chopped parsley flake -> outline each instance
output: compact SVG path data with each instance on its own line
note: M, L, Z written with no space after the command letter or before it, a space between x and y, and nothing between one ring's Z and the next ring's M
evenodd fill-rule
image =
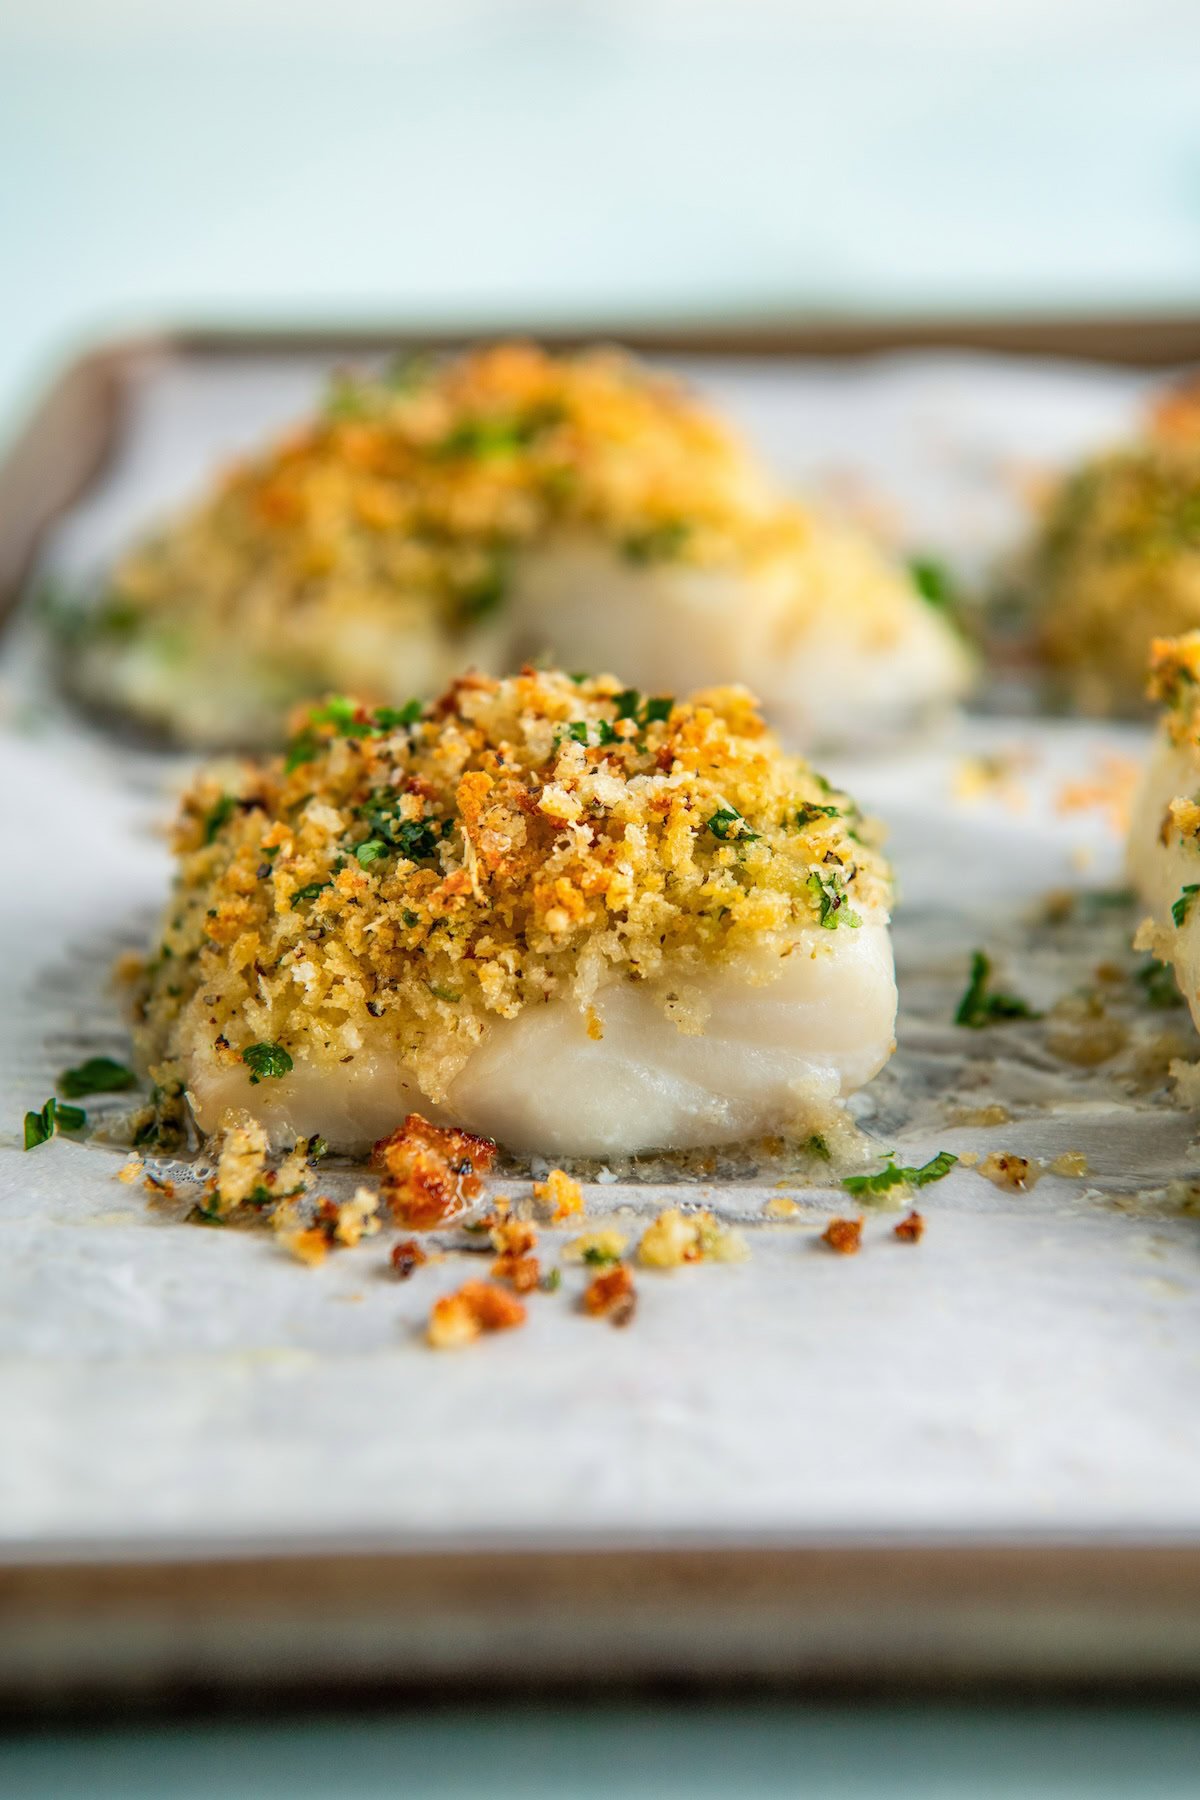
M548 404L531 410L522 416L467 419L459 423L438 446L439 454L448 458L469 457L488 458L512 456L531 443L543 430L561 421L562 413L560 408Z
M806 1141L804 1148L808 1153L826 1162L831 1161L831 1152L827 1140L823 1135L814 1133Z
M844 925L852 929L858 929L862 923L861 916L849 908L847 895L839 875L832 873L824 875L814 871L808 878L807 886L817 898L819 909L819 923L822 928L832 930Z
M124 1091L136 1086L136 1076L132 1070L111 1058L100 1056L89 1059L80 1065L63 1071L58 1078L59 1091L68 1098L73 1099L93 1094Z
M969 982L954 1015L954 1024L973 1029L980 1029L990 1024L1018 1019L1037 1019L1042 1016L1024 1000L1014 995L990 990L992 967L989 957L980 949L972 953Z
M952 619L957 619L962 609L962 599L955 579L945 564L931 557L918 557L909 561L909 571L917 591L932 608Z
M814 822L820 817L831 818L841 817L840 808L830 805L821 805L806 802L801 805L796 814L796 824L802 828Z
M885 1167L874 1174L844 1177L842 1184L851 1195L858 1197L883 1194L895 1187L920 1188L940 1180L946 1176L959 1160L953 1153L943 1150L934 1155L927 1163L918 1167L901 1167L896 1165L893 1157L889 1156Z
M591 1244L582 1250L582 1260L584 1264L597 1267L604 1267L616 1264L621 1261L620 1253L598 1244Z
M251 1072L250 1085L256 1085L263 1079L277 1079L287 1075L294 1067L292 1057L281 1045L271 1042L260 1042L248 1046L241 1052L241 1059Z
M692 526L684 520L670 520L629 535L622 540L621 549L627 560L642 565L672 560L680 555L691 534Z
M1133 979L1141 987L1146 1005L1158 1009L1170 1009L1182 1006L1184 1002L1170 965L1151 959L1134 973Z
M236 805L235 797L230 794L223 794L205 817L203 823L203 840L206 845L211 844L232 815Z
M501 606L507 594L509 581L508 567L498 556L478 579L461 590L458 599L460 617L467 622L474 622L486 618Z
M333 885L330 879L308 883L297 889L292 896L291 905L293 910L299 903L313 899Z
M39 1111L27 1111L24 1117L24 1149L28 1151L47 1141L56 1133L80 1131L85 1128L88 1119L83 1109L61 1103L52 1095Z
M369 838L353 852L363 867L368 866L384 853L397 852L411 862L427 861L436 856L439 841L452 829L451 823L428 818L414 819L401 818L390 806L375 801L359 809L369 828Z
M723 841L758 841L760 834L753 831L740 813L730 808L721 808L711 816L707 822L707 828L714 836Z
M424 707L418 699L411 700L400 708L384 706L368 711L346 696L332 696L325 704L310 713L308 726L289 743L285 758L285 774L315 759L326 746L327 740L320 737L314 727L332 725L339 736L359 738L383 736L403 727L410 727L419 721Z
M574 721L568 726L566 735L575 742L585 747L604 746L615 741L616 735L611 723L605 719L591 721Z
M1191 908L1196 895L1200 890L1200 884L1187 884L1182 887L1179 897L1173 902L1171 909L1172 917L1175 925L1178 929L1183 926Z

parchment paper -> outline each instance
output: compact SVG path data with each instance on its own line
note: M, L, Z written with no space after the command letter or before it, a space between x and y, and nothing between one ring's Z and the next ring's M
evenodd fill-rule
M19 1149L21 1113L46 1099L58 1070L87 1053L123 1054L124 1034L104 978L115 950L150 931L169 873L159 829L186 764L134 752L76 720L46 691L29 622L9 634L0 687L0 788L5 848L0 907L0 1549L262 1543L645 1537L777 1532L1200 1529L1200 1217L1181 1212L1167 1185L1198 1172L1194 1117L1165 1076L1169 1057L1200 1055L1185 1011L1148 1011L1130 981L1099 983L1130 1038L1110 1062L1085 1071L1051 1051L1047 1021L967 1033L949 1023L976 945L995 955L1003 981L1041 1008L1096 981L1097 962L1127 968L1136 910L1088 902L1065 925L1030 924L1047 890L1119 884L1121 844L1103 797L1146 744L1139 728L971 719L893 755L829 769L888 822L903 897L894 928L902 999L898 1057L855 1106L864 1129L908 1163L939 1150L1087 1155L1086 1179L1044 1176L1030 1193L1004 1193L966 1165L920 1197L928 1231L917 1247L894 1241L895 1212L868 1212L861 1255L834 1257L816 1241L828 1217L857 1210L845 1194L762 1178L680 1187L610 1178L588 1187L592 1212L645 1215L682 1198L752 1221L781 1192L802 1203L799 1220L749 1227L749 1262L638 1276L640 1311L624 1332L580 1314L581 1273L567 1273L560 1294L532 1297L528 1327L454 1355L428 1352L418 1334L433 1298L487 1265L456 1253L401 1285L386 1270L386 1238L306 1270L265 1234L181 1224L114 1179L124 1154L92 1141ZM704 378L788 472L891 525L898 539L975 566L1020 527L1016 471L1073 454L1129 423L1145 383L1124 373L927 356L840 367L724 368ZM53 544L52 568L83 574L227 453L305 408L315 371L291 364L147 370L120 457ZM988 1129L951 1124L959 1111L998 1101L1013 1121ZM1098 803L1063 811L1071 786L1091 783ZM1002 778L980 787L978 757L1000 758Z

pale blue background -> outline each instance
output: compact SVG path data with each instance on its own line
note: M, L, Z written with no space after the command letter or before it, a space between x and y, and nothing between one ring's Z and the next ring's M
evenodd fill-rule
M1194 304L1200 297L1200 6L1186 0L538 0L0 0L0 420L81 334L184 315L209 319L512 319L845 309Z
M0 0L0 436L11 427L61 357L91 336L166 320L466 322L779 314L808 310L1200 306L1200 7L1177 0L831 0L790 6L777 0L450 0ZM501 1713L477 1706L439 1717L64 1735L0 1742L0 1792L21 1797L492 1795L776 1795L1163 1798L1200 1790L1200 1726L1193 1711L858 1708L849 1713L707 1704L696 1715L657 1707Z

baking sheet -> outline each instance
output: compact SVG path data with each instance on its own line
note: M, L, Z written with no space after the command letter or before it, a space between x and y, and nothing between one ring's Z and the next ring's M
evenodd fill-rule
M433 1298L483 1266L456 1255L400 1285L386 1273L386 1240L306 1270L264 1234L196 1229L155 1210L115 1178L120 1152L59 1140L26 1155L13 1129L0 1142L0 1553L305 1544L742 1540L777 1534L1197 1533L1199 1527L1200 1221L1169 1199L1170 1183L1197 1173L1193 1115L1171 1090L1165 1063L1200 1053L1184 1012L1147 1012L1128 983L1112 987L1129 1044L1100 1070L1083 1071L1050 1052L1044 1023L969 1034L949 1024L975 945L996 954L1005 980L1041 1007L1093 981L1097 961L1123 962L1136 913L1098 903L1062 927L1028 922L1048 890L1118 884L1121 846L1109 804L1146 742L1137 729L975 718L881 760L844 759L828 770L887 820L903 898L895 928L902 1003L897 1059L856 1105L864 1129L910 1162L938 1150L1088 1156L1086 1180L1046 1176L1027 1194L1004 1193L966 1166L920 1197L928 1232L915 1248L893 1240L894 1213L868 1212L863 1254L836 1258L816 1240L847 1197L764 1174L680 1188L612 1178L588 1188L593 1213L645 1215L683 1197L747 1220L782 1193L801 1203L799 1219L751 1228L748 1263L639 1276L640 1312L623 1333L579 1314L573 1273L558 1296L534 1296L527 1328L453 1356L427 1352L418 1331ZM788 474L875 518L901 541L975 567L1018 528L1025 475L1127 427L1148 385L1141 374L977 357L918 356L850 364L698 365L690 372L745 423ZM28 625L11 632L0 671L0 763L7 878L0 885L0 1071L6 1124L46 1098L59 1067L123 1042L104 976L115 949L149 931L169 874L159 829L185 765L135 753L71 719L45 687ZM54 536L47 568L70 579L89 573L137 526L186 494L213 462L302 411L314 392L315 360L144 365L121 446L102 483ZM1001 1128L952 1126L959 1111L998 1100L1015 1115ZM981 784L980 757L1008 774Z

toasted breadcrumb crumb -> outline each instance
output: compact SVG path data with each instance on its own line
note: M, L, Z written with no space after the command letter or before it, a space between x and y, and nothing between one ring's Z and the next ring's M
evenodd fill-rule
M426 1252L415 1238L408 1238L398 1241L392 1248L389 1259L390 1267L399 1279L406 1280L420 1267L426 1264L429 1259Z
M925 1226L924 1216L918 1211L914 1209L903 1219L897 1222L893 1228L893 1234L900 1242L917 1243L923 1237Z
M529 1255L517 1255L506 1253L497 1256L492 1265L491 1274L495 1280L507 1282L517 1293L531 1292L538 1288L541 1282L541 1268L539 1258Z
M136 1156L131 1156L123 1165L116 1176L118 1180L126 1184L133 1184L141 1179L145 1170L145 1165L142 1159Z
M1079 1151L1066 1151L1055 1157L1048 1165L1050 1172L1061 1177L1074 1179L1086 1176L1089 1168L1087 1155Z
M628 1267L623 1264L598 1274L592 1278L582 1296L583 1310L591 1316L607 1318L614 1326L623 1327L631 1321L636 1309L636 1292L632 1275Z
M402 1127L375 1144L371 1163L379 1175L383 1198L397 1224L409 1229L427 1230L446 1223L467 1210L483 1191L481 1176L489 1171L497 1150L494 1142L454 1127L437 1127L417 1113L409 1113Z
M213 1198L214 1210L223 1215L243 1204L264 1182L269 1162L269 1139L265 1128L247 1113L230 1111L223 1118L217 1143L216 1187Z
M1040 1178L1041 1170L1036 1161L1012 1153L992 1152L978 1166L978 1172L999 1188L1021 1192L1030 1190Z
M793 1218L800 1214L803 1210L797 1201L787 1196L775 1196L768 1201L763 1209L763 1217L778 1220Z
M675 1207L662 1212L644 1232L638 1247L637 1258L644 1266L665 1269L703 1260L730 1262L745 1260L749 1255L748 1247L739 1233L722 1225L711 1212L685 1213Z
M857 1254L861 1249L864 1218L860 1217L854 1219L838 1217L830 1220L820 1240L831 1250L841 1255Z
M538 1229L531 1221L509 1217L504 1211L494 1216L488 1226L489 1237L493 1248L500 1255L524 1256L531 1254L538 1244Z
M509 1329L522 1325L526 1319L526 1309L522 1303L502 1288L486 1281L470 1280L455 1292L441 1297L433 1306L426 1330L427 1343L435 1349L458 1348L472 1341L482 1333Z
M584 1208L583 1194L580 1184L560 1169L551 1170L544 1181L534 1182L533 1193L535 1201L550 1209L551 1222L560 1223L583 1212Z

